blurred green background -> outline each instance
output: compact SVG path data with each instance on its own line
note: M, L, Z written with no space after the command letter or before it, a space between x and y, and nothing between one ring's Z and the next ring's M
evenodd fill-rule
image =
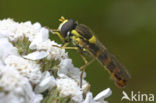
M114 84L109 75L98 62L95 62L88 67L86 71L87 73L87 79L91 85L91 90L95 95L102 90L110 87L113 92L112 96L107 99L110 103L121 103L122 92L123 90L130 94L130 91L145 93L152 93L156 95L156 0L93 0L32 0L0 0L0 19L8 18L9 17L15 20L20 22L29 20L33 22L40 22L44 26L48 26L52 28L57 28L59 21L60 16L64 16L68 18L72 18L79 21L79 22L87 25L94 31L101 42L114 54L125 64L129 71L132 76L132 78L129 82L126 88L122 89L117 88ZM69 51L69 55L73 60L75 66L82 66L83 62L79 55L73 51Z

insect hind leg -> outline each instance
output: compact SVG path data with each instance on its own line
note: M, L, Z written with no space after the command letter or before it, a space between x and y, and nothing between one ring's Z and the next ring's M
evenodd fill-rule
M84 65L80 67L80 70L82 70L80 77L80 88L82 88L82 83L83 75L87 66L91 64L95 59L94 57L92 60L88 62L84 61L86 63ZM86 58L82 55L81 55L83 60L86 60Z

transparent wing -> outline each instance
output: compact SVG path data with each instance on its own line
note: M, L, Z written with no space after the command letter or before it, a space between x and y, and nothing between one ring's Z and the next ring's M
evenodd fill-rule
M124 66L126 65L123 65L121 61L107 49L97 38L96 46L100 46L99 47L102 52L102 53L106 54L105 53L107 54L109 59L114 62L114 63L117 67L119 70L120 68L121 74L119 74L123 76L127 79L125 80L129 80L131 77L131 76L128 71L128 69Z
M115 80L117 85L120 87L124 87L129 79L131 78L130 74L129 74L127 69L126 68L113 54L109 52L107 48L97 39L96 38L96 43L90 43L89 40L93 35L95 36L93 32L86 26L82 24L80 24L76 27L76 31L83 37L81 39L83 43L83 47L87 50L88 50L89 54L90 54L96 57L101 64L107 69Z
M76 30L80 35L88 40L88 39L92 37L93 34L94 36L94 34L90 28L83 24L79 24L76 28Z

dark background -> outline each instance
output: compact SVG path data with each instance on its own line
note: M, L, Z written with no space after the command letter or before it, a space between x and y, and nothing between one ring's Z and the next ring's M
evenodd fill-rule
M59 21L60 16L64 16L67 18L72 18L79 21L79 22L87 25L94 31L101 42L114 54L125 64L129 71L132 76L132 78L125 89L120 89L115 86L109 75L98 62L95 62L88 67L86 71L87 73L87 79L91 85L91 90L95 95L102 90L110 87L113 92L112 96L107 99L110 103L119 103L121 99L123 90L130 94L130 91L134 91L136 94L139 90L142 93L152 93L156 95L156 33L156 0L93 0L33 0L0 0L0 19L8 18L8 17L12 18L17 21L22 22L29 20L33 22L40 22L44 26L48 26L52 28L57 28ZM80 66L83 64L82 60L79 55L72 51L70 51L69 55L73 60L75 66Z

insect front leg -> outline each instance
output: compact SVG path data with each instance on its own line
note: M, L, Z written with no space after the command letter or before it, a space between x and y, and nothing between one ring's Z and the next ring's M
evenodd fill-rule
M61 35L59 31L60 30L55 29L51 29L48 27L44 27L47 29L53 34L58 36L61 40L62 41L64 42L64 39Z
M55 45L51 45L57 47L61 49L65 49L74 50L78 50L80 48L76 47L70 47L66 46L69 44L67 43L64 44L64 45L60 47L61 46Z

